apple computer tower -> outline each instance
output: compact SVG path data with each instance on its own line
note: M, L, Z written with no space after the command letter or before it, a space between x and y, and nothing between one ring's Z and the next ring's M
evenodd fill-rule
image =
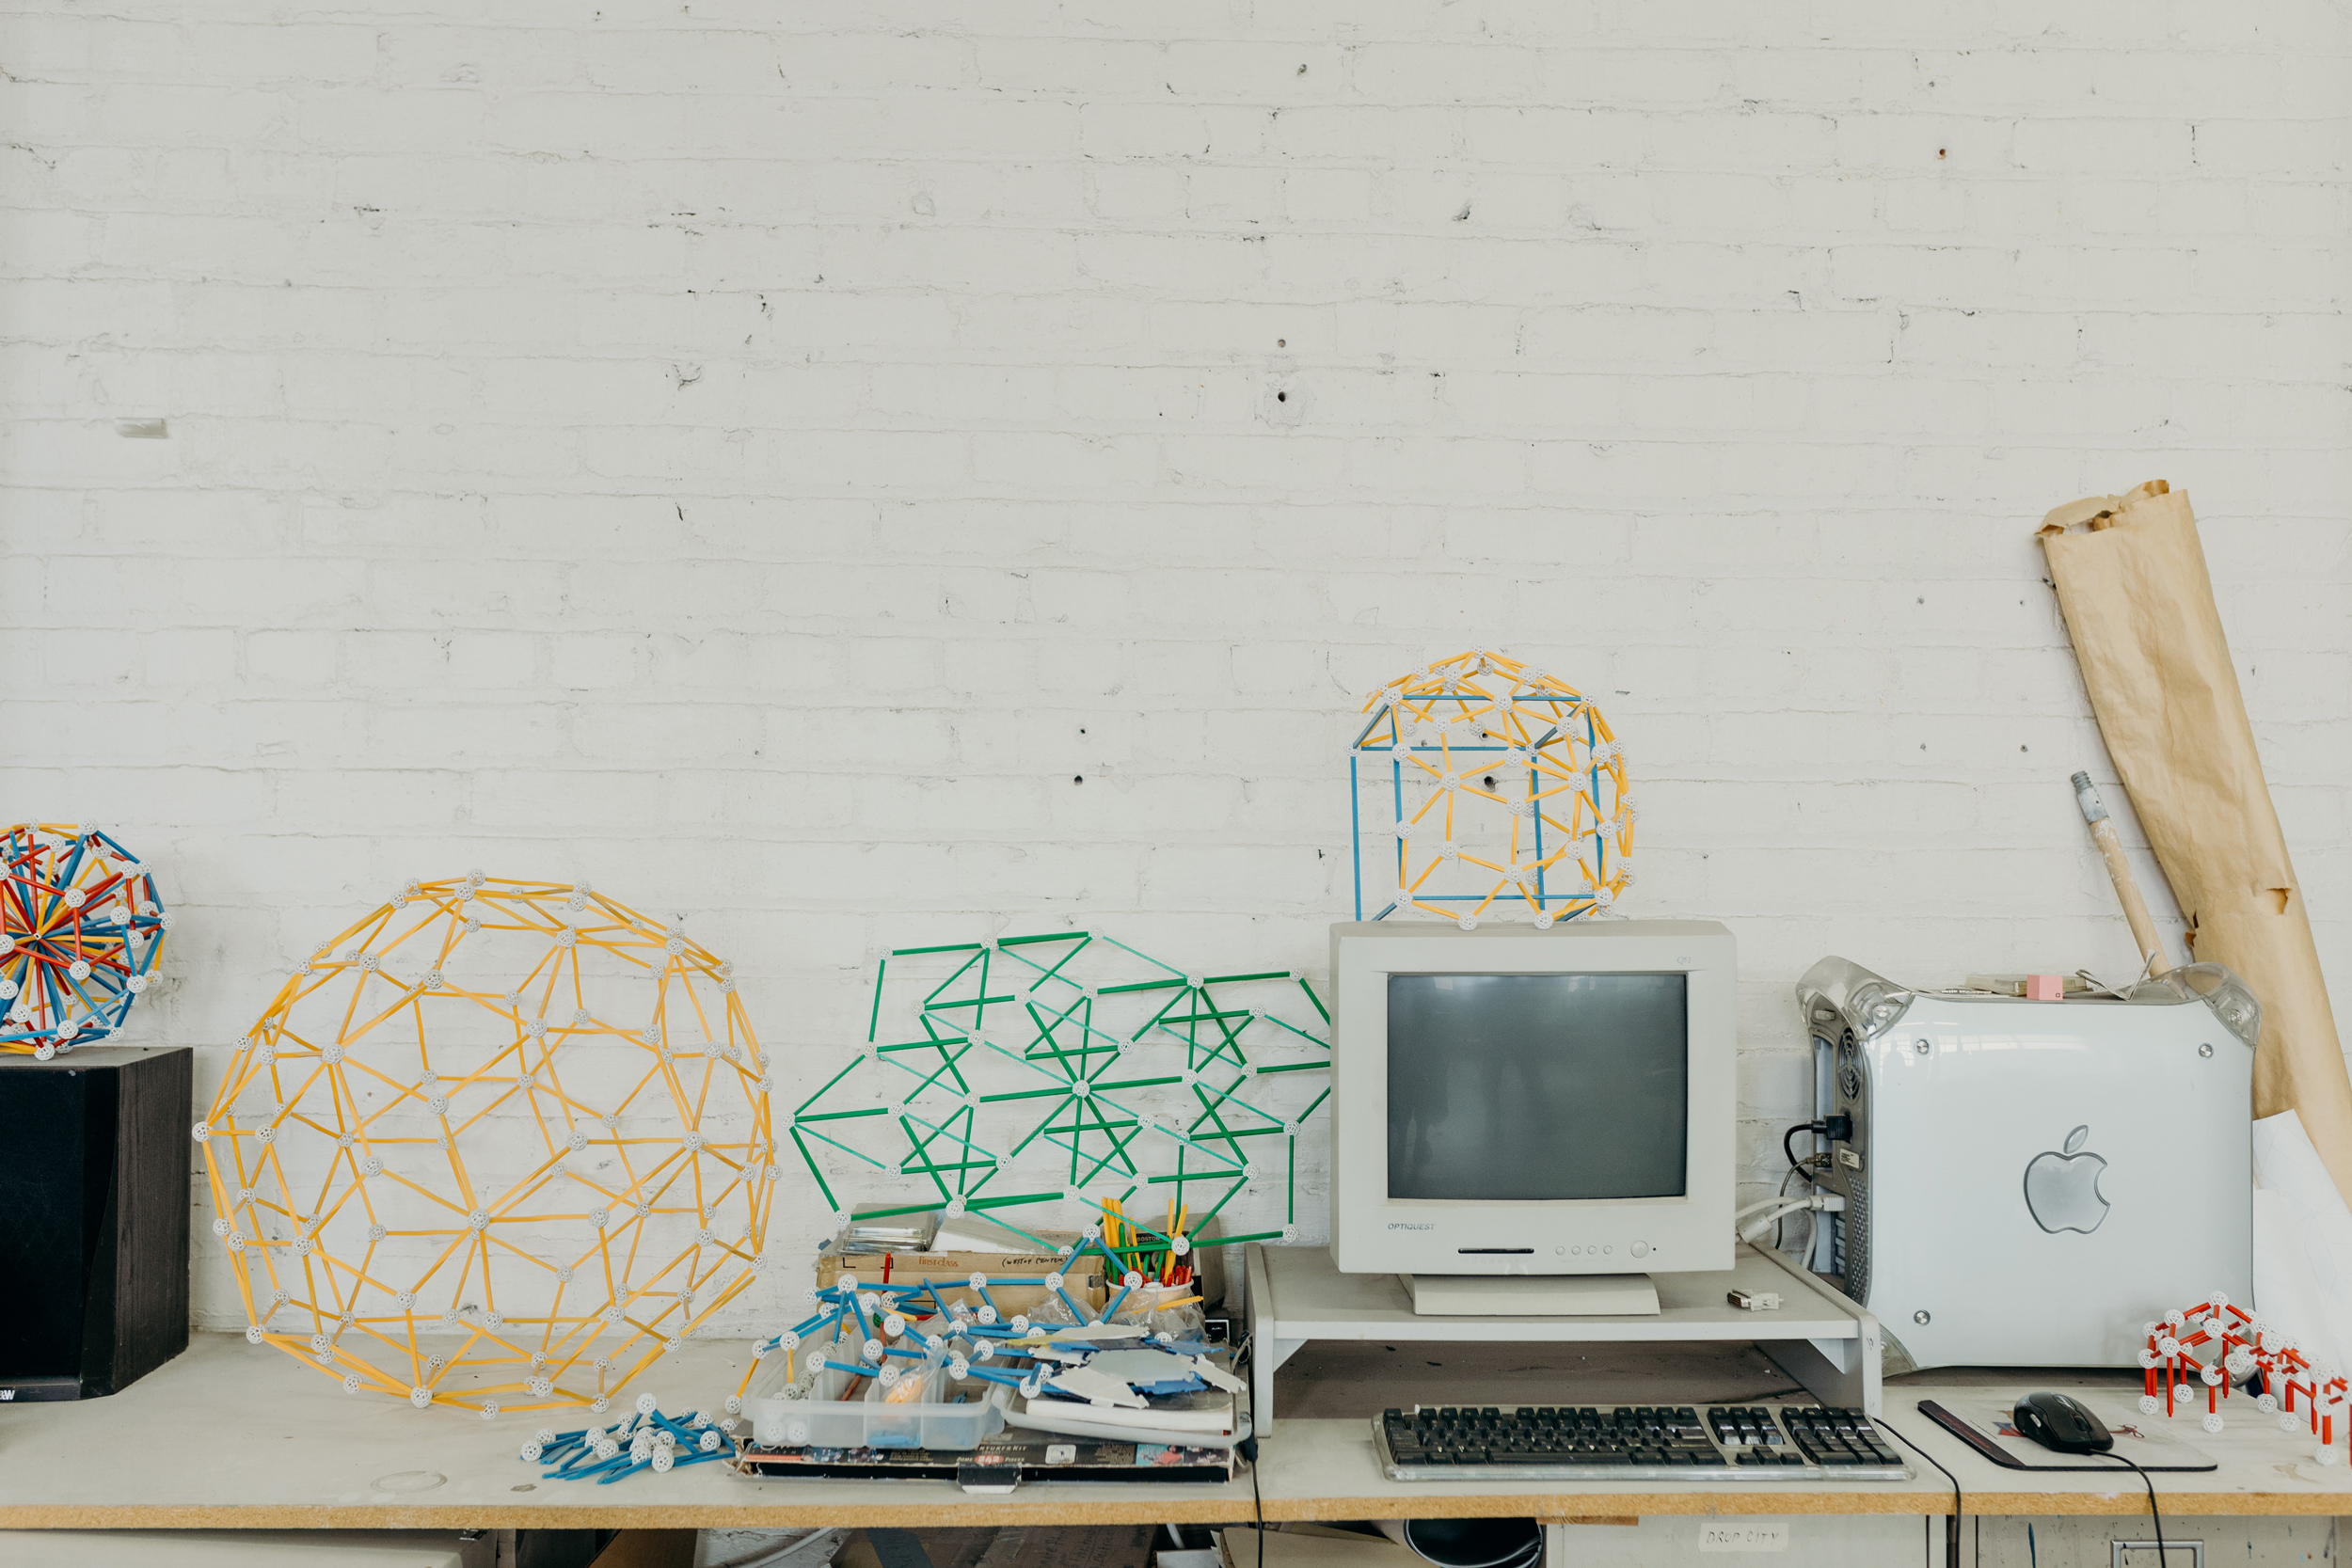
M1835 957L1814 965L1796 989L1815 1045L1820 1115L1851 1118L1845 1136L1820 1141L1829 1164L1819 1184L1844 1199L1843 1212L1822 1216L1808 1260L1880 1320L1891 1370L1953 1365L2136 1366L2148 1321L2221 1292L2243 1305L2251 1299L2250 1077L2260 1007L2220 965L2197 964L2131 989L2126 998L2037 1001L1983 993L1914 992ZM1788 1238L1802 1245L1802 1218Z
M1733 1263L1736 949L1731 932L1710 922L1607 920L1474 928L1397 921L1332 927L1332 1258L1340 1272L1401 1275L1422 1315L1655 1314L1654 1272L1726 1271Z

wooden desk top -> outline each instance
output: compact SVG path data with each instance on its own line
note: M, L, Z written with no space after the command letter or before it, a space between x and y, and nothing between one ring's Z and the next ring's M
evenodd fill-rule
M515 1450L540 1425L578 1426L580 1417L503 1416L495 1420L351 1395L281 1354L225 1334L198 1334L187 1353L116 1397L76 1403L0 1405L0 1528L642 1528L1248 1521L1255 1511L1248 1481L1226 1486L1027 1482L1009 1497L968 1497L947 1482L745 1480L714 1464L660 1476L644 1472L613 1485L544 1481ZM1276 1520L1526 1514L1561 1521L1679 1514L1949 1513L1951 1483L1922 1461L1915 1481L1662 1487L1656 1482L1392 1484L1376 1474L1368 1422L1355 1418L1287 1419L1265 1446L1261 1480L1265 1517ZM2352 1473L2312 1463L2309 1440L2290 1436L2248 1407L2222 1435L2208 1437L2183 1425L2182 1435L2223 1462L2217 1474L2158 1477L2166 1514L2352 1514ZM1969 1514L2132 1514L2146 1507L2137 1479L2127 1473L2027 1475L1979 1461L1915 1411L1918 1399L2009 1398L2029 1386L2068 1386L2067 1379L2021 1372L2014 1386L1890 1386L1887 1405L1892 1431L1925 1447L1960 1477ZM719 1342L688 1346L661 1362L646 1384L674 1414L718 1403L741 1376L747 1346ZM2111 1380L2084 1386L2095 1407L2127 1402Z

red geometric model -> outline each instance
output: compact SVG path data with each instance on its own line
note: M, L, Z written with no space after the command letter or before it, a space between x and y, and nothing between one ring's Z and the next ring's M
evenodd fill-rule
M2200 1392L2203 1397L2202 1430L2213 1433L2223 1430L2219 1402L2258 1371L2265 1388L2255 1401L2265 1413L2278 1413L2281 1429L2290 1433L2307 1425L2319 1443L2314 1458L2326 1465L2343 1464L2346 1454L2337 1442L2339 1424L2352 1442L2352 1421L2338 1422L2347 1402L2347 1384L2344 1375L2317 1370L2296 1344L2216 1292L2204 1302L2145 1325L2148 1342L2137 1357L2144 1371L2145 1390L2138 1402L2142 1413L2169 1415L2187 1409ZM2200 1358L2197 1349L2212 1346L2214 1360ZM2299 1395L2306 1414L2300 1418L2295 1414Z

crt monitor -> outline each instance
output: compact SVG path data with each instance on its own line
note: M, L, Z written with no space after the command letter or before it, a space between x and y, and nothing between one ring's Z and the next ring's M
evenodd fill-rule
M1332 1254L1340 1271L1422 1275L1597 1275L1725 1270L1733 1265L1736 947L1729 930L1709 922L1600 920L1470 929L1391 921L1334 926Z

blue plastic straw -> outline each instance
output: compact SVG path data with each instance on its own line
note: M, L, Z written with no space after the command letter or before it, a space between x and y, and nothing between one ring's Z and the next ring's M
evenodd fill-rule
M819 1362L819 1366L850 1372L860 1376L870 1377L876 1375L879 1369L866 1367L863 1365L844 1363L827 1358Z
M967 1366L967 1375L988 1381L1018 1386L1026 1380L1026 1374L1014 1372L975 1365Z
M631 1460L625 1453L614 1461L611 1473L598 1477L596 1483L600 1485L612 1483L651 1465L651 1457L641 1461Z

